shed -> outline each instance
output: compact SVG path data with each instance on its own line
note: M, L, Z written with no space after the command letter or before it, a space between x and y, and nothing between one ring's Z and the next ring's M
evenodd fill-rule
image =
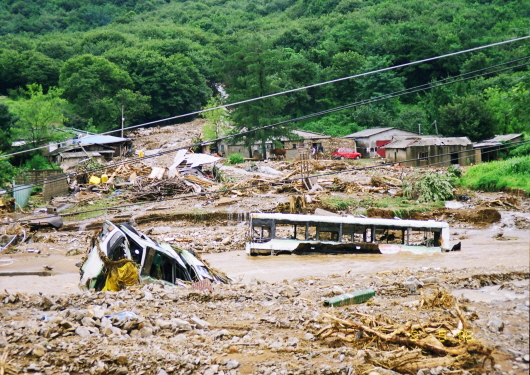
M467 137L448 137L418 136L413 137L407 136L395 136L393 141L385 146L386 152L386 157L389 162L399 163L406 166L448 166L452 164L468 165L475 162L475 156L472 143Z
M56 149L46 155L50 160L61 166L61 169L64 171L78 164L85 159L94 158L100 163L112 159L116 151L114 148L102 145L94 144L83 145L77 144L74 144Z
M357 148L357 152L361 153L363 158L368 158L375 157L377 153L381 157L386 157L384 146L392 141L392 138L396 136L417 136L417 133L412 132L392 127L388 127L384 128L377 128L365 129L355 133L350 134L344 137L346 139L352 139L355 141Z
M117 137L108 135L90 135L74 140L73 145L78 144L83 146L92 145L104 145L111 148L115 150L113 157L114 156L123 156L132 149L132 140L128 138Z
M506 144L510 144L517 143L523 141L523 135L520 133L512 133L514 134L498 135L491 139L480 142L473 145L475 152L475 157L476 163L493 161L499 159L499 152L501 148L505 147Z
M281 143L286 150L286 158L291 160L299 157L299 148L305 148L309 150L313 147L322 150L322 155L325 159L331 157L331 153L338 147L348 147L355 148L355 140L347 140L343 138L333 137L324 134L302 130L292 130L293 137L281 137L275 140ZM236 144L232 145L222 141L217 145L219 152L223 155L228 155L234 153L238 153L248 158L256 155L260 155L262 146L260 142L256 142L252 147L253 155L249 155L248 147L242 144ZM266 142L267 152L274 148L274 142L270 140Z

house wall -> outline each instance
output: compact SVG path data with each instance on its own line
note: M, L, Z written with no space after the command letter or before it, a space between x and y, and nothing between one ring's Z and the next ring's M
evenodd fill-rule
M304 147L309 150L315 145L319 145L323 147L323 155L318 155L323 159L331 159L331 155L334 151L336 149L340 147L348 147L356 150L356 142L352 139L340 138L331 137L333 138L315 139L307 139L299 141L288 141L284 142L284 146L288 152L288 155L292 153L288 150L294 149L298 149L300 147ZM296 157L298 154L297 150Z
M475 162L475 152L471 144L466 146L461 145L441 146L432 145L428 146L411 146L405 149L386 148L387 158L389 162L399 163L404 166L422 167L425 166L442 166L446 167L452 164L468 165ZM421 156L426 155L426 157Z
M334 150L339 147L348 147L356 150L356 145L354 139L338 138L325 138L321 139L307 139L296 141L287 141L283 142L286 153L286 160L293 160L297 159L299 154L298 149L304 147L310 150L315 145L319 145L323 147L324 152L322 156L323 159L331 159L331 155ZM225 143L219 143L218 148L219 152L222 152L224 157L237 152L246 158L250 157L247 146L241 145L229 145ZM256 144L251 147L254 152L260 149L261 145ZM266 144L268 151L272 146L272 141ZM224 153L223 150L223 145L224 147Z
M356 138L356 140L358 150L356 151L361 153L363 158L370 158L375 156L375 151L373 152L368 151L365 149L375 149L378 141L391 141L393 136L412 136L417 135L415 133L398 129L391 129L368 137ZM344 139L349 139L348 137Z

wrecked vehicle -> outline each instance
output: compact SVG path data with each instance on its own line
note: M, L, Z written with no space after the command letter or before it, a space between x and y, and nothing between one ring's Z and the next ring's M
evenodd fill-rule
M190 251L175 248L166 243L158 243L144 234L137 231L131 226L127 224L116 225L109 221L105 221L99 233L94 237L88 254L80 266L81 273L80 288L118 291L127 286L154 280L161 280L170 284L181 285L187 282L192 283L207 279L213 282L229 283L230 279L217 271L211 269Z
M451 247L449 243L449 226L447 222L412 220L367 218L271 213L251 213L249 227L249 235L250 241L246 243L246 254L253 255L302 254L307 253L351 254L360 253L394 254L404 251L416 254L460 250L460 242Z

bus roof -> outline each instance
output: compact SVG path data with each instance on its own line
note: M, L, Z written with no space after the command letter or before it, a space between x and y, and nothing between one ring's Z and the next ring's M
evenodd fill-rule
M387 219L373 218L361 218L351 217L314 215L294 214L270 213L253 213L249 216L253 219L270 219L287 223L307 222L318 223L332 223L337 224L341 223L345 224L370 225L390 227L407 228L409 227L414 228L444 229L449 227L448 223L439 221L430 220L426 221L416 220Z

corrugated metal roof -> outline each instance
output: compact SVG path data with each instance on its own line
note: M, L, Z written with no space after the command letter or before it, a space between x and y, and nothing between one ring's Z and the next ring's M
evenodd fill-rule
M473 144L473 148L482 148L498 146L502 146L503 144L499 142L488 142L484 141L486 142L478 143Z
M304 139L327 139L332 137L324 134L313 132L302 130L292 130L292 133L296 134Z
M85 152L71 152L59 153L59 154L63 159L76 158L98 157L101 156L100 152L96 151L89 151Z
M378 134L383 133L390 130L396 130L402 132L402 134L409 136L412 136L416 134L416 133L396 128L392 127L388 127L384 128L377 128L365 129L360 131L343 137L344 138L364 138L372 136Z
M89 136L81 138L77 140L74 140L74 143L79 144L85 145L86 144L106 144L123 142L131 140L130 138L124 138L107 135L92 135L94 136Z
M344 136L344 138L360 138L367 137L384 132L395 128L391 127L388 127L386 128L378 128L366 129Z
M440 146L457 145L466 146L472 144L470 140L466 137L422 137L418 136L414 137L395 136L394 141L384 146L387 149L396 148L401 149L406 148L412 146L433 146L431 145Z
M513 140L517 138L522 137L522 134L520 133L514 133L512 134L500 135L496 135L494 138L487 140L482 141L488 143L495 142L504 142Z

